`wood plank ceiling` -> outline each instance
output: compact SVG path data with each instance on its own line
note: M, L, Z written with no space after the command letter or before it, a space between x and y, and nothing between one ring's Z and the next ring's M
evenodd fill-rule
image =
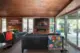
M61 13L61 9L62 11L64 7L68 5L71 1L72 0L0 0L0 16L22 16L26 17L24 16L29 17L52 17L56 16L60 11Z

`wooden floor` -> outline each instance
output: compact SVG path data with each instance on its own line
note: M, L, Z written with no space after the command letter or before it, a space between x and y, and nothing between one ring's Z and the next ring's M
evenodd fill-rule
M2 50L0 53L21 53L21 41L17 42L17 43L13 45L14 46L8 49ZM29 50L24 52L25 53L61 53L57 51L55 52L48 52L48 50ZM67 46L66 49L68 49L68 53L80 53L80 51L71 47L72 46Z
M0 53L21 53L21 41L17 42L17 43L13 45L13 47L6 49L1 51ZM29 50L27 51L23 53L48 53L48 50Z

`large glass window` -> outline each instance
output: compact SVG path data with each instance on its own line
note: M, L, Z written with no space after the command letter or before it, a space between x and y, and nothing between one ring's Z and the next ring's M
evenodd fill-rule
M67 34L68 32L67 36L69 41L70 41L76 45L77 43L76 44L77 40L76 37L77 39L77 20L75 19L70 19L70 17L68 17L68 24L67 22L68 26L67 30L68 28Z
M23 32L27 32L27 18L23 18L22 21L23 21L22 25L23 23L22 27L23 25Z
M78 46L80 47L80 19L78 20L78 27L79 27L78 31L79 35L78 35ZM79 17L80 18L80 17Z
M68 29L67 34L68 32L67 36L69 41L77 46L78 46L78 42L79 30L80 27L78 27L79 25L79 21L78 23L79 20L77 11L75 11L68 14L68 21L67 19L68 23L67 21L68 27Z
M78 32L78 47L80 47L80 10L78 10L78 29L79 27Z
M67 29L68 29L67 33L67 37L69 41L79 47L80 47L80 9L79 11L77 10L73 12L72 12L67 15L68 16L67 23L67 27L68 25Z
M80 47L80 10L78 11L77 9L76 11L69 13L66 15L65 14L63 18L62 15L60 18L56 18L57 26L57 30L60 31L62 36L65 36L66 39L72 43L79 47ZM65 32L65 33L64 34L64 32ZM66 38L66 37L67 37L68 38Z
M2 32L6 32L7 31L6 26L7 22L6 24L6 18L2 18Z
M3 32L1 31L2 29L2 21L0 17L0 32Z
M56 27L56 32L62 34L60 35L65 37L64 32L64 18L62 17L57 17L56 19L56 23L57 29Z
M23 20L23 32L27 32L28 29L28 33L33 33L33 19L32 18L28 18L24 17Z
M33 33L33 18L30 18L29 21L29 33Z
M50 33L54 33L54 18L50 18L49 21L50 21L49 24L49 31Z

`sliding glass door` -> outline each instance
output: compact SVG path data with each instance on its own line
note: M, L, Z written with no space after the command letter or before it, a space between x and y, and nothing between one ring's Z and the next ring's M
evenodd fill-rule
M68 40L75 44L76 46L77 42L76 44L77 40L76 38L77 36L77 20L75 19L70 19L70 17L68 17L68 24L67 22L68 27L67 30L68 28L67 34Z

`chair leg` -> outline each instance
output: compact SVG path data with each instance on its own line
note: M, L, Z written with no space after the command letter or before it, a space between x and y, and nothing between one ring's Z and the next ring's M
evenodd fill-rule
M24 49L22 49L22 53L24 53Z
M67 53L69 51L65 50L61 50L61 53Z

